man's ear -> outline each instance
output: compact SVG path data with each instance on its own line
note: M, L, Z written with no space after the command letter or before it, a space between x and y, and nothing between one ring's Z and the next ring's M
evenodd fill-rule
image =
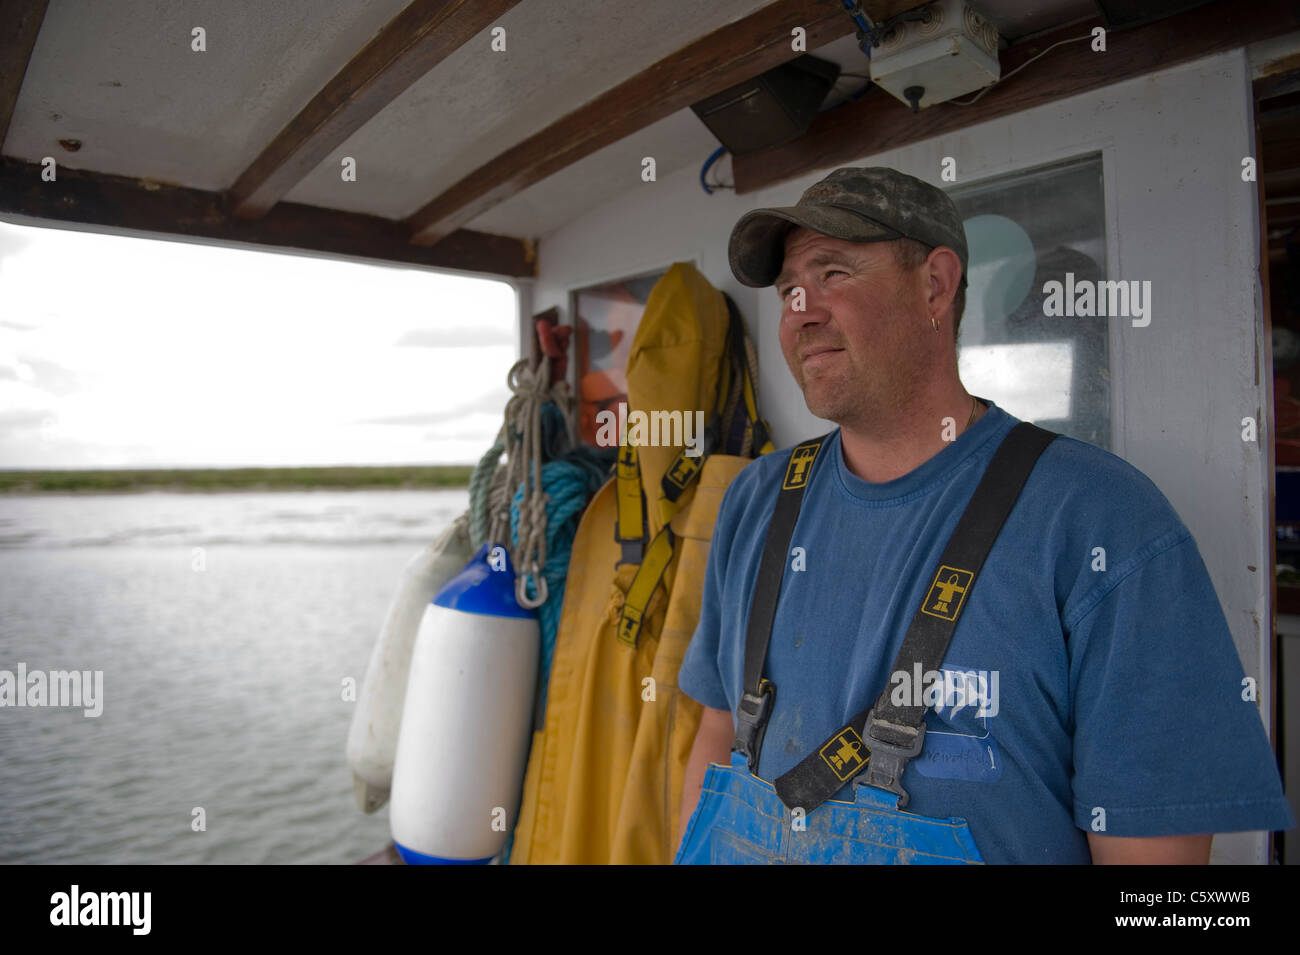
M937 320L947 315L958 289L962 272L960 258L951 248L940 246L932 250L925 263L929 289L928 307L931 317Z

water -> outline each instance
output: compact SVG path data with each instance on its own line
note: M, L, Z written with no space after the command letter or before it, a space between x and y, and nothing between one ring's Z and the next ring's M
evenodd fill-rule
M344 750L354 703L343 701L343 679L360 681L405 562L468 506L467 491L456 490L32 496L0 496L0 670L103 670L103 715L87 719L80 708L0 707L0 863L351 863L389 843L387 808L366 817L355 806ZM206 831L194 831L196 807L206 816Z

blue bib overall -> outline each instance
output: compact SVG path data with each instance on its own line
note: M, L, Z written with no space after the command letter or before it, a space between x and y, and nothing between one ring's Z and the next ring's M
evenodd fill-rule
M854 786L855 802L829 800L800 819L784 806L771 784L750 773L744 755L732 753L730 766L709 765L700 798L673 864L984 864L965 819L933 819L897 809L898 795L867 785Z
M714 762L708 767L698 803L684 834L674 864L984 864L965 818L929 818L905 810L909 798L901 783L907 763L922 751L925 739L924 706L893 703L887 691L774 784L755 775L767 720L777 690L762 674L785 563L802 496L822 443L823 437L794 448L769 527L747 626L745 650L745 690L735 713L737 732L729 767ZM930 588L917 610L892 669L896 671L939 669L968 593L1040 453L1056 435L1023 422L1012 429L995 454L942 554ZM852 777L854 802L827 799Z

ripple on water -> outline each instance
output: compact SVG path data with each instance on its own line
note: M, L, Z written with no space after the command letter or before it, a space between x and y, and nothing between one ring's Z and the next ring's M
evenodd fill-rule
M353 705L339 699L342 676L361 677L398 579L418 545L410 541L361 547L314 543L297 547L249 544L233 519L221 532L240 544L209 550L203 573L191 570L188 549L142 545L0 548L0 669L22 660L32 667L104 670L104 715L91 720L72 710L8 709L0 730L0 863L221 862L355 862L388 842L387 812L366 816L355 808L344 752ZM105 536L117 529L88 519L64 528L41 511L22 516L6 511L6 534L33 533L36 523L66 537ZM213 520L187 520L183 508L156 522L159 528L215 527ZM416 515L387 498L363 513ZM190 829L194 806L207 810L207 832ZM393 529L394 524L364 519L365 527ZM117 527L148 525L118 520Z

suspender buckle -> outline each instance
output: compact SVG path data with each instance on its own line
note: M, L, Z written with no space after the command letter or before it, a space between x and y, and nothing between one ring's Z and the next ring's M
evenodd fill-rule
M853 780L854 786L867 785L893 793L899 796L898 808L903 810L908 804L910 796L902 786L901 781L908 762L922 751L926 727L924 721L915 727L874 719L874 706L868 714L864 741L870 753L866 769ZM893 735L909 740L900 744L882 739L875 734L880 727Z
M732 749L746 757L750 772L756 773L766 727L774 701L776 689L775 684L764 678L760 680L758 697L745 691L737 709L737 733Z
M630 540L618 539L621 549L621 556L617 564L627 564L638 565L642 563L645 543L644 537Z

